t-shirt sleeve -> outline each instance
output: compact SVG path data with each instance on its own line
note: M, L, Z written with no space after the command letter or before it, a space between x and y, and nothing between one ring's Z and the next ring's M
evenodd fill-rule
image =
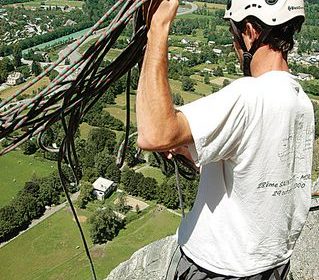
M235 88L230 85L218 92L185 105L178 108L185 116L188 120L194 141L194 145L189 145L189 150L196 164L203 165L210 162L228 159L234 154L241 140L245 128L246 116L245 103L240 93L235 92Z

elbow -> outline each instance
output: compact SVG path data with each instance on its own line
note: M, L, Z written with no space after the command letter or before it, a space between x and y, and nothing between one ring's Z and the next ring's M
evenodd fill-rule
M144 137L139 135L138 134L137 142L137 146L141 149L145 151L154 151L153 148L154 150L154 145L151 145L153 144Z
M146 151L159 151L157 152L163 151L167 151L174 147L174 137L171 135L167 135L169 134L162 133L162 135L149 135L151 134L146 135L142 133L138 135L137 142L138 147Z

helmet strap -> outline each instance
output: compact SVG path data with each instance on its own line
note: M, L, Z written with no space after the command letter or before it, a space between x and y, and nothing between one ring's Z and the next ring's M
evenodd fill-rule
M235 39L239 44L243 51L243 63L242 67L244 74L244 76L251 76L251 71L250 67L253 56L258 49L268 36L272 29L271 27L268 28L263 30L257 40L255 40L252 46L248 51L247 47L243 39L242 33L241 32L232 19L230 19L230 23L235 37Z

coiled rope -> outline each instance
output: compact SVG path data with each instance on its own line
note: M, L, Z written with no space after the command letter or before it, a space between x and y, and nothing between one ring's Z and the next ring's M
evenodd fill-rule
M129 122L130 69L142 61L147 40L147 17L151 7L158 6L159 1L149 0L118 0L115 4L83 37L76 41L76 44L53 64L9 98L0 103L0 139L6 137L9 142L7 146L0 151L0 155L4 155L37 135L38 146L48 152L58 153L58 169L63 189L80 232L81 237L90 266L92 279L97 280L94 266L84 234L68 192L68 188L71 183L78 185L82 175L74 143L75 134L84 116L107 90L111 84L127 73L127 122L124 147L126 147L129 136ZM35 96L22 102L15 102L16 98L22 94L62 62L67 57L84 43L115 11L119 11L114 18L96 42L77 60L71 65L66 67L48 86ZM102 67L102 62L124 29L132 21L134 32L128 45L118 57L107 66ZM59 148L49 147L43 144L44 133L50 126L59 121L61 122L65 135ZM62 168L63 161L71 168L73 175L72 183ZM124 161L125 148L119 154L117 163L120 167ZM76 70L80 72L75 78L70 80L70 77ZM18 131L18 136L13 134ZM142 7L146 4L143 12Z
M148 15L151 9L159 5L159 1L153 0L118 0L114 6L81 38L76 43L74 47L70 49L62 57L11 97L1 102L0 107L0 139L6 137L9 141L9 145L0 151L0 155L4 155L36 135L39 146L46 151L58 153L58 169L65 194L80 232L81 237L90 266L92 279L97 280L93 263L88 246L68 191L68 186L72 183L62 169L62 163L66 162L72 170L74 182L78 185L81 177L81 172L74 142L75 134L84 116L107 90L112 83L128 73L127 81L126 100L129 106L130 80L130 69L142 61L147 41L147 27L151 21ZM35 96L23 102L15 102L15 99L41 79L84 43L89 36L95 32L116 10L120 10L96 42L76 61L72 65L68 66L43 90ZM165 155L161 153L155 153L156 158L160 163L165 173L170 167L174 168L182 212L184 214L181 188L179 182L179 174L191 180L198 172L190 161L179 155L174 156L173 161L167 160ZM133 21L134 25L134 33L128 45L120 55L107 66L102 67L102 62L126 26ZM59 148L47 147L43 142L44 132L57 121L61 121L65 136ZM126 134L123 145L123 149L119 152L117 163L119 166L123 165L125 149L129 138L129 107L127 106ZM80 73L72 80L67 79L78 69ZM21 134L17 136L13 135L17 130ZM143 12L142 5L146 7Z

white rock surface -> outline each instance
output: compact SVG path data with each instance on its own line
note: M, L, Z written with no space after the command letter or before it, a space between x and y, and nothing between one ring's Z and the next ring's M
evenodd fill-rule
M166 275L167 270L173 254L176 248L177 244L174 236L169 236L142 248L134 253L130 259L122 263L112 271L106 279L107 280L164 280Z

